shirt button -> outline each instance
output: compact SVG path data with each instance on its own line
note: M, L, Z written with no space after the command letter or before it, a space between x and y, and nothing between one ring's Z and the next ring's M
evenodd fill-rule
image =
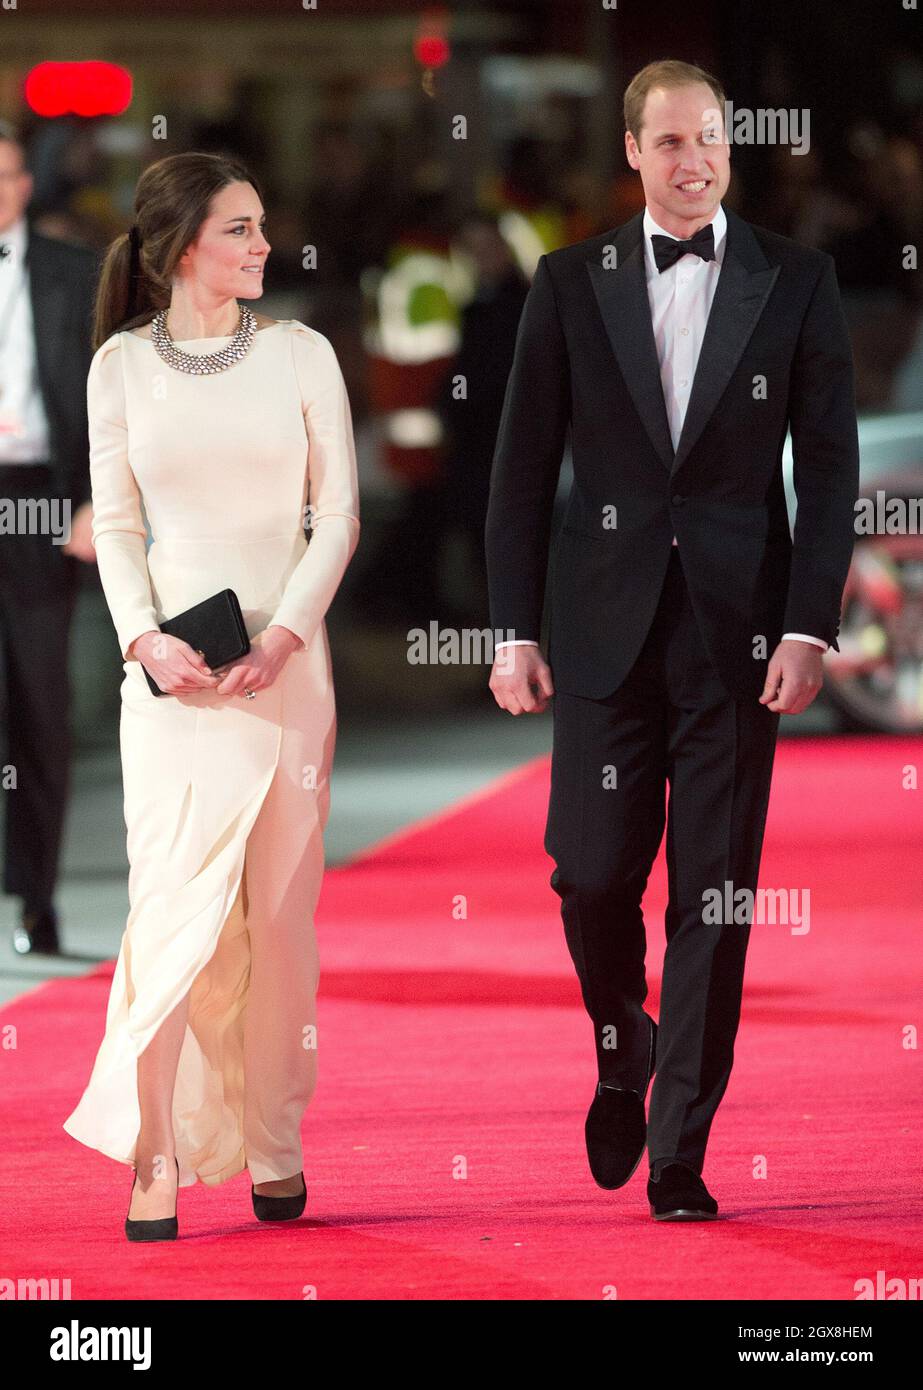
M681 379L679 385L685 388L688 384L688 379Z
M689 329L685 327L680 329L681 336L688 336Z

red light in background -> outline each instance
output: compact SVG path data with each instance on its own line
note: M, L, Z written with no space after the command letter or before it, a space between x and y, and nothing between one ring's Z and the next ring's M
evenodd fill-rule
M132 78L127 70L115 64L101 61L71 62L46 61L33 68L26 77L24 95L29 108L42 117L54 117L71 114L85 117L121 114L131 104Z
M439 68L448 61L450 54L449 44L443 36L426 35L417 37L414 42L414 56L421 65L428 68Z
M447 35L451 15L445 6L433 6L420 13L418 29L413 45L414 57L420 65L430 70L436 69L446 64L450 56L450 48Z

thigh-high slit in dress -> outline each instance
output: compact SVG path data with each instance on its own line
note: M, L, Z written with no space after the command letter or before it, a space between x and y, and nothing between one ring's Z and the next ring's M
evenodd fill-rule
M321 885L336 715L325 615L359 540L359 512L355 452L348 400L340 368L327 337L292 319L259 329L245 358L215 375L188 374L166 365L150 340L130 331L115 332L95 353L88 380L93 527L100 577L124 658L120 726L130 908L111 985L103 1036L86 1089L64 1126L69 1135L116 1160L133 1165L140 1124L136 1061L169 1014L189 994L188 1018L178 1064L172 1112L181 1185L220 1183L247 1168L255 1184L291 1176L302 1168L301 1122L316 1082L316 988L319 971L313 918ZM273 684L250 699L207 691L155 698L129 646L163 620L226 587L236 591L252 643L271 625L283 625L302 639ZM184 340L185 351L205 354L227 344L227 338ZM142 503L153 539L148 549Z

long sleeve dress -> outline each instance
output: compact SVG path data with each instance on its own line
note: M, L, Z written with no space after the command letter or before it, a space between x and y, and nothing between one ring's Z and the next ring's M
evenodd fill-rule
M100 577L124 659L120 723L130 909L111 986L104 1034L86 1090L63 1126L74 1138L121 1162L133 1164L140 1122L136 1061L174 1007L189 993L189 1013L177 1071L173 1113L181 1185L220 1183L248 1167L255 1183L291 1176L301 1168L300 1124L316 1080L315 995L318 971L313 915L320 888L336 721L330 654L324 618L357 544L359 528L357 473L349 404L339 365L327 337L291 319L258 330L245 358L215 375L191 375L163 363L151 341L127 330L113 334L94 354L88 380L93 529ZM305 644L290 655L276 681L249 699L207 691L157 698L129 648L136 637L226 586L236 591L251 641L273 623L291 629ZM184 340L185 351L205 354L228 343L229 337ZM154 540L147 549L142 501Z

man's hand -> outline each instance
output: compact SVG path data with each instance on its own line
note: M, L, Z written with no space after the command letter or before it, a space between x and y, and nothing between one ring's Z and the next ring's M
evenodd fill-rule
M522 713L542 713L546 709L548 700L554 693L550 668L544 660L538 646L516 645L503 647L496 652L489 683L498 705L516 716Z
M804 711L813 701L823 685L823 651L811 643L789 639L779 643L769 662L764 690L759 699L771 711L795 715Z
M93 511L91 502L85 502L72 514L69 539L61 547L63 553L73 555L84 562L93 562L96 558L96 553L92 538L92 527Z

